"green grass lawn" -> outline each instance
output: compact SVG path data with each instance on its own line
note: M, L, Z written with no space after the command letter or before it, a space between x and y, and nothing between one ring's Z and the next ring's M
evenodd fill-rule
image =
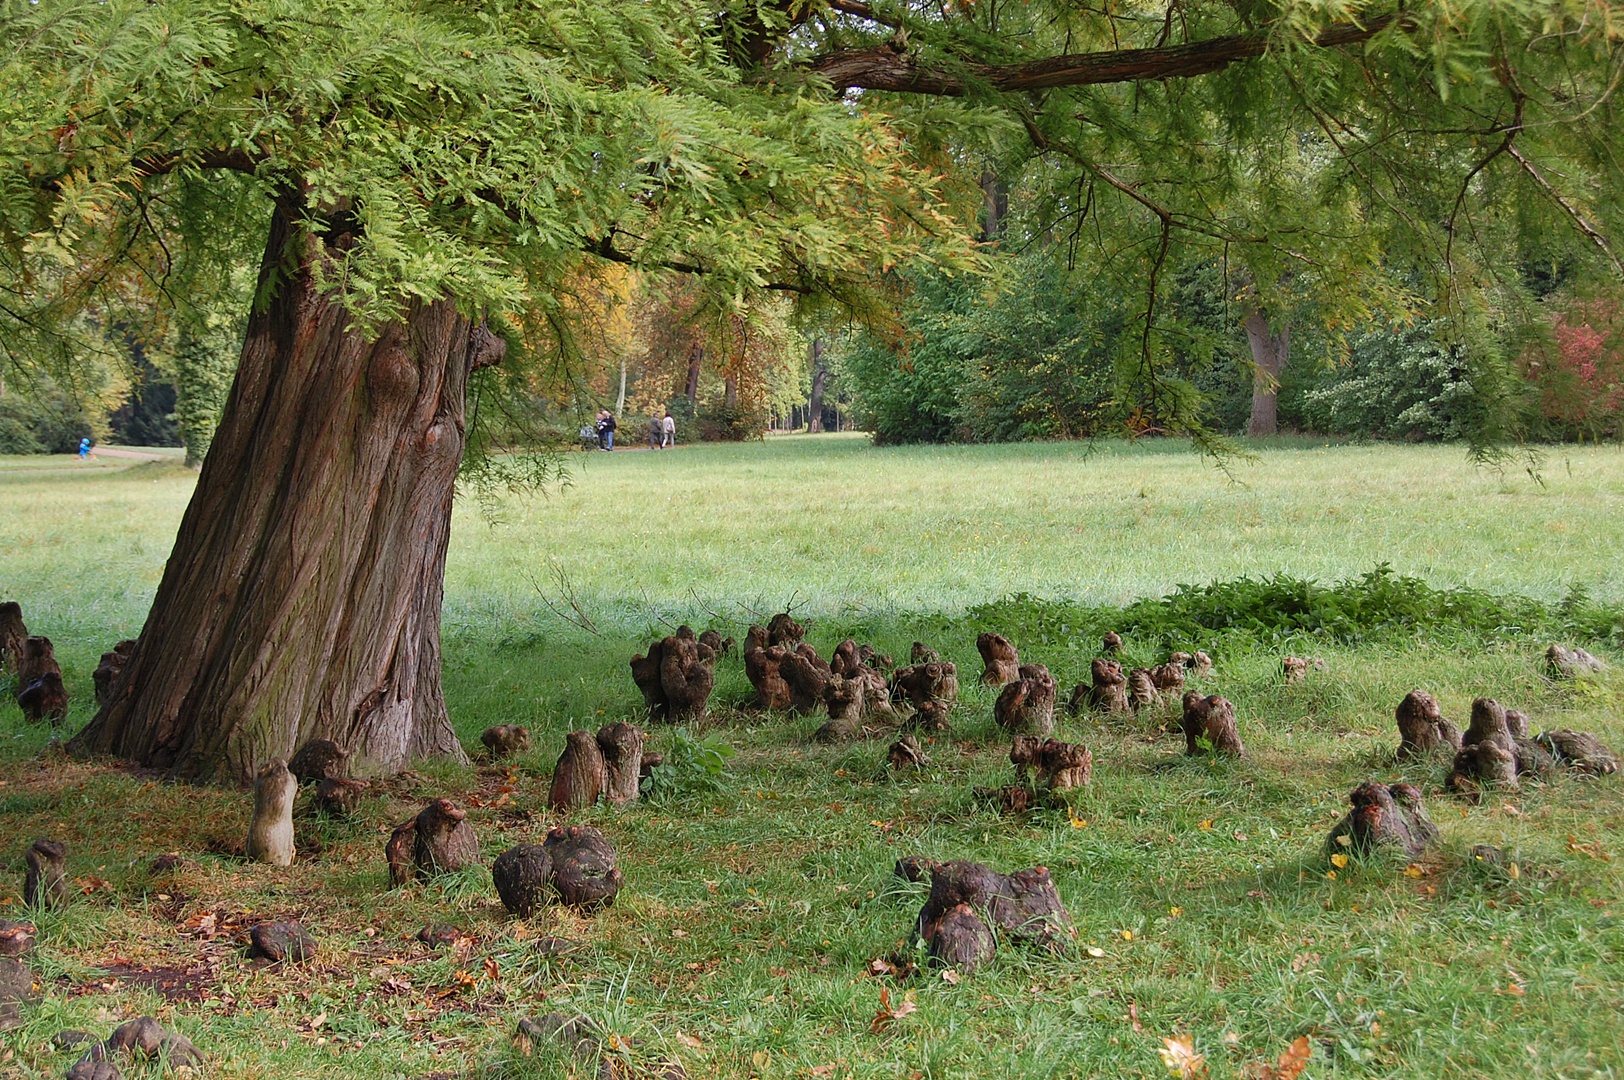
M1586 728L1624 749L1624 686L1615 645L1590 643L1615 669L1575 687L1540 674L1541 640L1522 633L1390 635L1375 643L1192 636L1219 664L1205 688L1233 699L1251 756L1238 764L1186 762L1170 713L1129 722L1063 719L1059 736L1093 748L1096 778L1071 809L1006 820L977 805L970 788L1007 782L1007 742L991 721L992 692L976 686L975 606L1014 593L1111 605L1192 583L1283 572L1330 581L1386 564L1442 588L1462 585L1556 601L1574 584L1614 606L1624 600L1624 453L1615 447L1552 450L1540 476L1474 469L1457 447L1271 445L1226 476L1176 444L872 449L861 438L825 437L581 457L567 489L503 502L490 518L470 498L458 508L446 594L446 691L454 722L471 750L488 723L528 723L538 748L511 768L429 766L370 800L357 822L300 825L300 860L282 871L224 855L246 826L250 800L243 793L171 787L111 766L65 761L0 698L0 917L18 917L23 846L38 834L66 840L84 896L65 913L38 916L44 997L0 1043L0 1075L60 1076L74 1058L48 1044L63 1026L105 1033L123 1018L151 1012L193 1038L217 1075L236 1077L564 1077L593 1071L541 1046L529 1057L509 1042L517 1018L559 1009L586 1013L637 1044L634 1059L672 1054L696 1077L1168 1076L1161 1039L1188 1032L1212 1077L1235 1077L1307 1034L1315 1051L1305 1077L1616 1077L1624 1073L1623 777L1563 781L1468 802L1441 794L1442 761L1394 766L1392 708L1409 688L1427 687L1463 726L1472 697L1487 693L1531 713L1535 727ZM924 773L897 781L884 777L885 736L831 748L808 740L818 721L739 711L749 689L737 656L721 662L707 734L738 749L718 790L572 816L600 827L618 848L627 883L615 907L590 919L554 911L523 924L505 917L483 870L389 893L381 854L388 827L441 793L468 805L488 858L561 820L544 808L547 776L568 729L637 717L626 658L679 620L735 633L792 603L824 656L849 631L899 656L919 637L959 663L964 694ZM0 458L0 598L20 599L32 630L53 636L75 701L70 728L88 719L96 655L139 627L195 476L174 463ZM872 973L872 961L904 951L923 893L889 873L899 855L979 859L1005 871L1046 864L1077 923L1078 947L1057 959L1002 946L994 963L953 983L933 972L902 983ZM1377 858L1332 871L1321 847L1355 783L1375 777L1421 783L1444 842L1415 868ZM283 970L247 961L234 935L261 917L301 916L322 946L317 961ZM1065 692L1086 673L1093 642L1022 643L1022 659L1050 664ZM429 921L457 923L473 940L460 955L431 954L412 938ZM1275 675L1288 650L1325 656L1329 670L1290 688ZM882 990L917 1009L875 1034ZM1470 858L1481 842L1512 850L1516 874ZM180 871L153 876L150 857L171 850L192 856ZM579 953L545 957L535 942L550 935L582 943ZM594 623L595 634L560 619L567 591ZM1161 644L1128 640L1136 661L1160 660Z

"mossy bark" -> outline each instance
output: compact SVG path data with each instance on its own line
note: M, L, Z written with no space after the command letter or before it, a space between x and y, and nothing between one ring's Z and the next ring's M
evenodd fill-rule
M358 772L392 773L421 756L464 758L440 693L440 611L454 482L463 451L465 387L471 368L499 350L448 302L415 304L397 321L365 335L351 328L351 317L315 284L314 267L354 238L300 236L293 227L298 208L282 205L274 215L260 281L273 298L250 320L235 381L148 618L115 693L73 744L79 752L111 754L189 778L239 784L252 778L257 765L315 738L329 738L352 751Z

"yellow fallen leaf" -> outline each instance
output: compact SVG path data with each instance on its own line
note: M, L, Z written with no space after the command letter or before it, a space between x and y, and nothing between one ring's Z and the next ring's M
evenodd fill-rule
M693 1049L700 1050L704 1049L704 1044L698 1037L679 1031L674 1034L677 1041L686 1046Z
M1178 917L1182 915L1182 907L1173 906L1169 908L1169 917Z
M1193 1080L1208 1075L1203 1055L1197 1054L1193 1047L1193 1036L1186 1034L1162 1038L1163 1046L1159 1052L1170 1073L1181 1080Z
M1350 835L1346 834L1341 834L1336 837L1336 841L1339 846L1347 847L1352 845L1352 839Z
M1073 814L1069 820L1070 826L1075 829L1087 827L1088 821Z
M1507 868L1507 872L1509 877L1514 880L1520 879L1521 875L1520 867L1517 862L1510 862Z
M1205 819L1199 823L1198 828L1203 831L1209 831L1213 826L1213 819Z
M1129 929L1125 929L1120 932L1121 937L1126 941L1132 941L1134 937L1133 931Z
M1333 869L1326 872L1325 877L1330 880L1336 880L1338 876L1337 871Z
M1346 854L1338 853L1330 855L1330 861L1332 865L1339 869L1344 868L1348 865L1349 858Z
M1412 863L1407 866L1403 872L1405 876L1413 878L1419 878L1423 876L1424 872L1422 868L1417 864Z

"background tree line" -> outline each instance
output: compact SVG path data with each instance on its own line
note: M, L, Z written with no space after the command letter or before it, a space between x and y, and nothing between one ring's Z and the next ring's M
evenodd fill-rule
M689 281L610 267L572 281L550 362L525 368L520 384L490 398L495 445L525 449L564 444L601 407L627 419L621 442L640 443L645 417L671 410L682 440L740 440L775 431L870 430L879 442L992 442L1158 433L1152 418L1125 406L1119 390L1137 374L1139 341L1130 331L1144 304L1145 280L1114 276L1097 251L1069 246L1063 236L1005 220L986 275L952 274L921 264L896 274L894 316L873 328L797 319L788 302L756 304L746 312L720 310ZM1386 304L1348 318L1305 299L1293 306L1290 361L1276 373L1278 429L1346 437L1417 441L1469 439L1495 429L1526 441L1609 440L1624 436L1624 301L1607 276L1586 275L1572 252L1524 252L1510 283L1487 293L1487 333L1475 340L1434 301L1398 280L1387 282ZM0 387L0 453L69 453L85 435L133 445L186 446L193 465L205 453L240 351L250 271L242 264L220 306L164 323L152 338L120 325L101 335L106 348L63 386L37 370ZM1247 433L1258 389L1256 360L1247 343L1245 270L1196 256L1172 273L1160 319L1170 347L1164 372L1216 433Z

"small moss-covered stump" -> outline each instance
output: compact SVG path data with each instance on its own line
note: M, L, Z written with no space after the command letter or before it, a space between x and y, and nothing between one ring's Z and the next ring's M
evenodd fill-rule
M287 769L301 784L318 783L327 779L343 779L348 777L350 753L331 739L315 739L304 744L287 763Z
M521 918L529 918L547 902L551 894L552 861L544 846L537 844L522 844L507 851L497 857L491 868L493 882L504 907L511 913Z
M369 788L368 782L348 779L330 778L318 783L310 805L316 812L337 818L347 818L352 817Z
M432 802L415 817L395 827L385 849L392 888L414 879L424 881L438 874L458 871L479 863L480 851L477 836L466 820L466 811L443 797Z
M1209 753L1230 756L1244 756L1244 746L1238 733L1233 706L1227 699L1217 695L1206 696L1190 691L1183 696L1183 728L1187 742L1187 756L1197 756Z
M1056 695L1056 684L1046 667L1040 664L1020 666L1018 678L1004 687L995 704L994 712L996 721L1001 728L1014 734L1048 736L1054 729L1054 711Z
M317 948L315 940L297 919L259 923L250 930L250 955L274 962L300 962L313 958Z
M589 910L612 903L622 883L623 875L616 865L616 851L597 829L581 826L552 828L544 843L553 865L553 887L563 904Z
M24 888L24 903L31 907L59 908L67 905L71 896L66 874L67 849L63 843L42 838L35 840L25 854L26 870Z
M493 882L507 911L526 919L547 903L553 901L590 911L612 903L623 881L613 846L593 827L571 826L552 829L542 845L522 844L500 855L492 867Z
M931 892L917 920L916 932L934 959L967 973L993 956L994 946L993 928L1007 940L1036 945L1057 953L1072 935L1072 922L1044 866L1003 875L980 863L957 861L931 865Z
M1020 663L1016 649L1005 636L995 633L981 633L977 639L977 648L983 660L984 668L981 678L982 684L991 687L1001 687L1020 678Z
M525 726L504 724L488 727L481 733L481 742L493 760L497 760L507 757L528 752L532 745L529 729Z
M1332 831L1325 844L1329 854L1347 851L1365 854L1384 848L1400 850L1408 857L1415 858L1439 838L1438 830L1426 815L1420 790L1408 784L1385 785L1375 782L1367 782L1354 789L1349 798L1352 809Z
M1409 693L1395 709L1395 718L1401 741L1396 755L1401 759L1425 756L1446 748L1453 752L1461 747L1462 735L1458 728L1443 717L1435 699L1426 691L1416 690Z

